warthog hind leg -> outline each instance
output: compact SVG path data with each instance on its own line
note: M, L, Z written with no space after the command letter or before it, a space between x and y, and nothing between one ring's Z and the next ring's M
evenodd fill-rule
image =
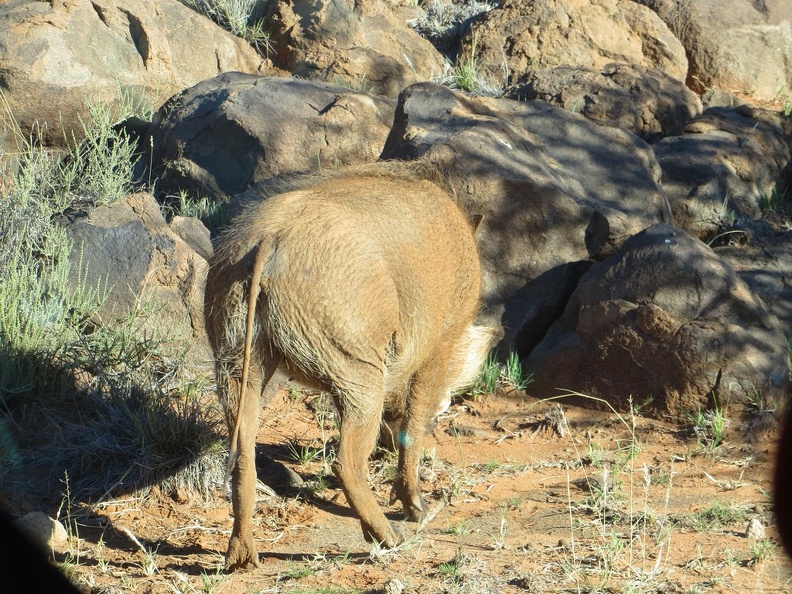
M230 570L252 566L259 567L258 555L253 536L253 525L252 520L255 509L256 490L255 442L257 433L262 383L265 391L269 386L269 382L277 368L280 359L274 358L264 364L263 382L259 374L251 374L244 397L236 404L239 417L237 444L230 444L232 473L231 480L234 524L226 555L226 569ZM234 436L234 425L237 421L237 415L228 414L229 436ZM239 394L239 380L231 380L235 394Z
M364 537L369 542L376 541L388 547L394 547L402 540L385 516L367 482L369 458L374 448L378 434L382 408L382 394L367 395L366 406L357 407L348 399L341 400L339 408L341 415L340 441L333 469L341 484L348 502L360 519Z

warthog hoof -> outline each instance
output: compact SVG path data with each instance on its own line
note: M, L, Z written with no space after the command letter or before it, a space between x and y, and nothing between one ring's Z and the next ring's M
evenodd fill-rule
M258 554L252 536L243 538L236 536L232 536L227 549L225 569L228 571L233 571L239 569L246 569L252 567L259 567Z
M402 502L405 519L412 522L425 523L425 515L426 505L423 497L418 493L412 495L405 486L400 478L397 478L393 485L390 496L389 505L393 505L397 500Z
M365 522L361 521L361 527L365 541L371 543L376 542L387 548L394 548L405 540L402 533L389 524L387 534L377 534L373 528Z

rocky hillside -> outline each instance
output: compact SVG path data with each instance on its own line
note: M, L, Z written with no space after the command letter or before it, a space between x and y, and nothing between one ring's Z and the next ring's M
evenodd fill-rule
M226 591L355 592L684 591L786 589L789 565L777 551L770 493L776 421L789 400L792 298L792 1L776 0L0 0L0 506L41 529L47 551L90 592ZM267 562L262 570L225 576L219 572L231 525L225 493L226 429L216 407L203 310L204 283L215 236L247 205L309 173L387 159L425 160L442 172L466 213L484 216L476 234L484 279L480 319L503 329L476 393L459 397L432 434L419 470L439 516L403 548L362 553L359 525L331 473L337 430L325 395L281 389L260 426L256 463L267 465L258 488L256 534ZM396 464L386 456L371 463L372 487L386 503ZM37 576L3 554L4 585L28 592Z

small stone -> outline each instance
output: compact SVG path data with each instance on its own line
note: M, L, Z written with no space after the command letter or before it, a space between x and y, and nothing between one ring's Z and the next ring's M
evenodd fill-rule
M745 536L750 539L755 540L761 540L766 538L766 530L763 524L758 518L754 518L749 522L747 527Z
M391 578L385 583L384 590L385 594L402 594L406 586L399 580L395 578Z
M305 486L305 482L302 478L297 472L292 469L288 467L284 467L286 474L288 478L288 483L289 487L294 488L301 488Z
M57 550L66 545L68 538L68 534L62 523L49 517L44 512L30 512L16 521L16 525L23 533L27 535L34 544L46 552L52 549Z

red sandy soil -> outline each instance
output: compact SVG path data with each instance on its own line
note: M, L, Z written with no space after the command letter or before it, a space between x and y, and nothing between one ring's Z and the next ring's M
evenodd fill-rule
M283 444L292 443L295 451L333 450L337 433L320 397L300 395L296 400L283 393L265 410L258 438L261 482L272 482L272 469L290 468L306 482L301 488L279 489L276 495L262 490L255 520L261 568L227 574L221 570L232 521L228 499L223 494L166 496L155 490L144 498L126 499L74 510L79 534L57 558L71 557L71 577L87 592L296 592L305 593L362 592L412 593L449 592L685 592L788 592L792 586L792 565L781 548L773 524L770 477L777 430L747 434L739 419L728 418L726 439L713 451L698 443L689 423L673 424L644 417L594 411L558 402L542 403L515 391L458 402L439 421L428 441L422 469L424 495L438 507L437 516L417 535L416 524L401 521L398 504L388 512L409 539L399 550L381 550L366 543L338 485L322 455L301 465ZM372 461L370 481L382 504L387 504L395 458L384 454ZM767 529L765 539L746 537L746 527L755 518Z

